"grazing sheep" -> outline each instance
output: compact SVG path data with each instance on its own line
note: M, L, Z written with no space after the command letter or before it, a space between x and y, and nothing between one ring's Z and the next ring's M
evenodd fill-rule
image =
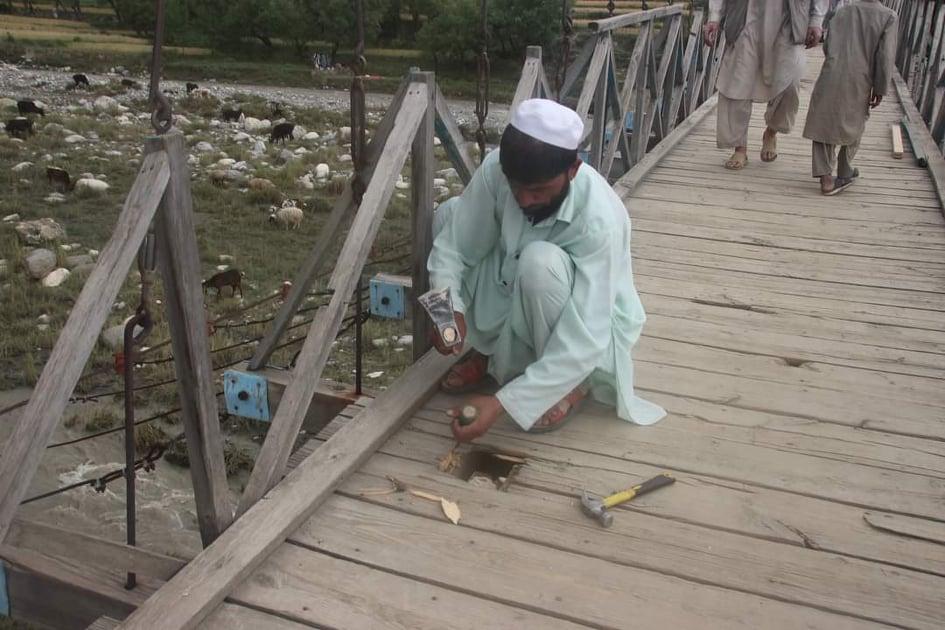
M81 73L77 73L72 76L74 83L76 88L83 86L90 88L91 86L90 82L87 76Z
M253 178L249 180L248 185L249 189L257 191L274 190L275 186L273 182L267 179L261 178Z
M282 208L288 208L295 207L304 210L306 206L305 202L301 199L294 199L288 198L282 201Z
M279 208L271 206L270 211L270 215L268 219L269 223L274 224L281 223L286 230L291 229L299 229L303 218L303 211L299 208L294 206Z
M274 143L280 141L285 144L287 140L292 139L295 125L291 123L284 122L274 126L271 133L269 140L270 143Z
M203 99L207 99L207 100L215 98L211 91L206 88L198 88L188 93L190 97L194 98Z
M213 275L208 279L202 282L202 285L205 293L211 288L217 289L217 298L221 297L222 288L227 287L231 287L231 296L235 296L236 291L239 290L241 298L243 297L241 285L241 281L244 274L235 268L231 268Z
M20 115L23 116L30 114L38 114L44 117L45 115L45 110L41 103L39 104L32 100L21 100L17 102L17 108Z
M25 139L28 135L32 135L34 132L34 124L31 119L19 117L11 120L6 123L6 132L12 137L19 137Z
M218 169L209 172L209 179L211 183L215 186L220 187L224 187L228 181L227 176L227 171Z
M234 109L229 107L223 107L221 114L222 120L225 122L238 122L244 115L241 109L239 108Z
M187 94L191 94L195 90L199 89L199 85L195 83L191 82L187 82L185 86Z
M65 192L73 189L73 185L69 173L64 169L56 167L46 167L46 173L47 179L50 185L54 187L60 192Z

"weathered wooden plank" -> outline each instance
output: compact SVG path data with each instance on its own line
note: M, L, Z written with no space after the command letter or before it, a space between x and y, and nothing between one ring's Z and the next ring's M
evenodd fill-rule
M342 628L349 630L373 630L377 628L396 628L476 630L486 627L499 628L532 628L574 630L583 626L502 603L445 588L329 556L298 545L284 544L278 548L260 568L233 592L231 600L321 627Z
M929 541L941 545L945 545L945 524L940 521L932 521L908 517L896 514L866 512L863 516L866 522L876 529L907 537Z
M522 74L517 85L505 122L506 125L510 124L512 115L522 101L533 98L536 88L540 87L540 77L543 72L541 53L542 51L540 46L528 46L526 52L526 59L523 67Z
M650 21L671 16L682 16L683 12L683 5L669 5L663 7L642 11L629 13L599 20L592 21L588 24L588 28L593 32L600 33L620 28L624 28Z
M464 184L468 184L477 168L469 153L468 145L457 123L448 108L448 104L438 85L435 93L436 115L436 135L440 138L441 142L457 172Z
M291 621L283 617L272 615L247 607L229 603L224 603L200 625L205 630L258 630L263 628L267 630L305 630L312 626ZM87 630L111 630L120 626L120 622L106 617L101 617Z
M636 91L645 90L645 83L642 79L641 69L646 66L643 62L652 23L643 23L637 36L627 69L619 101L621 113L617 122L617 132L626 135L626 119L629 112L632 97ZM612 141L608 146L602 165L601 172L609 174L614 161L618 143ZM626 159L631 160L630 150L628 147Z
M194 628L245 578L269 556L334 490L345 478L359 467L422 403L436 387L440 379L455 362L456 356L444 357L433 351L409 368L397 382L375 399L374 403L353 421L348 423L266 495L265 499L255 504L211 545L183 569L133 614L121 627L130 629L152 630L156 627Z
M63 413L72 392L98 339L98 333L104 324L160 202L169 178L168 160L164 152L146 156L122 209L111 237L101 252L97 263L85 283L58 338L27 404L5 444L0 459L0 542L5 538L20 502L24 497L47 444Z
M375 170L342 248L329 284L333 292L328 306L318 310L298 356L294 372L306 377L295 379L286 389L239 503L238 514L242 514L268 491L282 475L293 444L312 398L331 350L331 342L338 333L351 295L354 291L393 192L394 183L403 168L412 142L425 115L430 93L425 84L411 82L387 143L378 160Z
M204 294L200 283L201 267L196 235L184 137L179 131L146 141L146 152L164 151L167 155L170 177L156 221L157 258L163 281L166 315L171 336L175 372L178 382L189 384L178 388L182 421L185 431L199 527L203 546L210 544L232 521L233 509L229 497L216 395L204 307Z
M542 544L532 535L518 538L466 526L460 521L461 530L440 518L426 518L336 495L292 535L292 541L346 559L351 559L413 578L531 608L537 612L588 625L611 628L626 627L628 618L641 627L731 628L735 618L747 627L870 627L863 621L776 601L624 565ZM575 511L569 527L584 527L591 538L599 525L585 521L577 506L572 506ZM405 508L427 509L431 506L419 506L420 499L405 497ZM679 606L680 601L699 602L698 606ZM540 597L536 597L536 585L540 585Z
M604 136L606 129L609 109L610 81L611 73L614 66L612 46L605 56L602 69L598 77L594 93L594 113L590 133L590 144L588 158L588 164L596 170L600 170L603 149L605 140ZM614 132L613 143L616 144L620 135L624 133L622 124L617 120L618 125Z
M354 200L350 182L334 204L331 212L322 227L315 245L294 278L291 289L262 340L257 347L249 365L250 370L256 370L266 365L285 331L308 294L311 285L328 259L334 245L337 241L342 228L350 218L354 209ZM384 116L376 128L373 138L367 145L365 153L365 165L364 182L368 186L373 176L374 168L385 146L394 124L395 116L400 109L410 81L406 78L400 86Z
M436 112L435 96L436 80L432 72L410 74L413 82L426 84L428 97L424 114L411 147L412 221L412 275L413 301L429 289L429 277L427 269L427 259L432 248L433 238L432 228L434 207L433 182L436 162L433 143ZM412 327L413 339L412 347L414 360L421 358L430 347L431 322L424 314L423 310L416 302L413 307Z
M131 572L166 581L185 565L187 561L144 549L134 547L36 521L17 518L13 523L5 542L12 546L46 555L70 559L82 564L119 572Z
M596 49L598 37L591 37L585 42L572 63L568 68L561 88L559 97L562 101L568 96L576 84L582 73L590 61Z
M927 170L935 187L942 212L945 213L945 159L923 123L921 117L914 104L909 97L903 78L898 73L893 76L893 83L906 116L917 132L922 147L928 158Z
M601 74L604 70L608 56L612 51L612 42L609 35L598 37L593 56L590 61L588 69L577 105L575 109L581 119L586 120L594 97L598 89ZM602 114L602 112L595 112L595 114Z
M611 562L626 570L634 568L671 575L740 592L792 602L850 616L912 627L934 627L934 620L945 612L945 602L937 594L945 583L945 578L903 568L890 577L888 566L805 547L749 537L630 510L615 510L614 524L606 530L583 514L575 501L581 490L574 488L574 477L564 480L547 475L536 491L531 485L532 476L513 484L508 493L498 493L484 487L467 485L447 475L433 475L416 463L377 455L364 466L377 476L373 478L353 477L341 491L358 500L358 488L377 486L388 474L409 485L459 503L464 513L459 525L513 539L536 541L543 545ZM436 520L439 506L411 496L378 495L363 499ZM414 436L401 434L399 438L407 441L408 452ZM663 491L671 495L675 488Z

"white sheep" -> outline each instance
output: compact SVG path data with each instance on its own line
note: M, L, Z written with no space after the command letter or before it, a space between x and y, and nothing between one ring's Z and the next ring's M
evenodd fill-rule
M278 208L272 205L270 208L269 223L281 223L287 229L299 229L303 218L303 212L300 208L293 206Z

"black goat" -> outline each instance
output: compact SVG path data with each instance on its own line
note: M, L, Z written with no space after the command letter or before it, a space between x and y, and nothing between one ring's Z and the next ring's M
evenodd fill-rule
M121 85L126 88L133 89L138 89L142 86L138 82L128 78L122 78L121 81Z
M20 115L23 116L30 114L38 114L41 116L45 116L45 110L39 106L32 100L21 100L17 102L17 108Z
M221 115L224 122L238 122L243 113L240 108L235 109L227 107L222 109Z
M269 140L270 143L281 141L284 143L289 139L291 139L295 128L295 124L284 122L274 126L271 132Z
M241 285L241 281L244 274L235 268L231 268L213 275L202 283L205 292L211 288L217 289L217 297L220 297L223 287L231 287L231 295L235 296L236 291L239 290L241 298L243 297Z
M187 94L189 94L198 89L199 89L199 85L195 83L191 82L187 82L185 85Z
M87 76L81 73L73 74L73 80L75 84L76 88L83 86L90 88L91 86L90 82Z
M16 118L9 120L6 124L6 132L12 137L17 137L24 138L34 133L34 124L32 120L27 118Z

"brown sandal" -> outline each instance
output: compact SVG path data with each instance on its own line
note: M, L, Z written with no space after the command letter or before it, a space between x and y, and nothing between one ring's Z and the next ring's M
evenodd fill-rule
M478 352L474 351L469 357L453 366L440 383L440 389L445 393L453 395L472 393L477 390L488 375L488 357Z
M578 415L577 413L587 398L589 392L585 385L581 385L573 390L541 416L539 420L533 427L528 430L529 433L545 433L555 431L559 429L565 425ZM557 421L551 421L551 417L559 414ZM542 426L537 425L543 421L549 422Z

